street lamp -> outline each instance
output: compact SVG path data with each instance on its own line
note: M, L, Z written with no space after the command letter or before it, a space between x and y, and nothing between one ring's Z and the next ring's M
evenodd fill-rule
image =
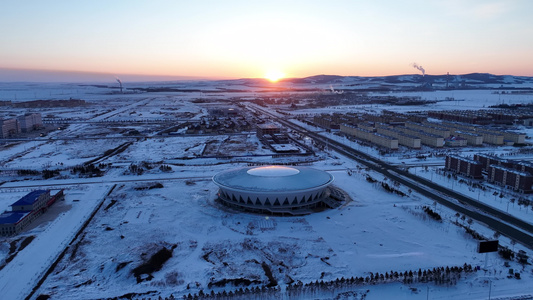
M490 300L491 298L491 290L492 282L489 278L489 295L488 299Z

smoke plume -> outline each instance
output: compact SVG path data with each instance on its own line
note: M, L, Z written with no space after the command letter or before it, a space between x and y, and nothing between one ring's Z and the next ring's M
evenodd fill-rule
M416 63L415 63L410 64L415 68L422 72L422 75L425 76L425 69L421 66L420 66Z
M334 89L332 85L330 85L330 89L332 93L337 94L342 94L345 92L343 91L339 91Z
M119 83L120 89L120 93L123 93L123 88L121 80L117 77L115 76L116 81Z

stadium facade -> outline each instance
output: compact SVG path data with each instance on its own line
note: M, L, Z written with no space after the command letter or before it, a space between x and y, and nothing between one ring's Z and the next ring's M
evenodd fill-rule
M271 165L267 166L240 168L221 172L213 177L213 181L220 189L218 195L220 200L226 205L256 212L295 215L309 213L311 208L321 206L324 199L328 197L328 187L334 180L333 176L327 172L308 167L300 167Z

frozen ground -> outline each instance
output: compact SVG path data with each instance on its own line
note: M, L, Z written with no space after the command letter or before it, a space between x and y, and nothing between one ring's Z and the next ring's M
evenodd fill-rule
M61 213L56 214L55 219L48 222L43 222L45 216L35 222L41 222L41 226L35 228L24 234L24 236L34 235L35 239L23 250L18 252L16 256L0 271L0 289L2 292L2 298L7 299L23 299L29 292L67 245L91 213L101 201L110 187L101 185L79 190L69 190L63 204L62 202L55 205L58 206L70 205L70 208ZM48 214L54 214L51 210Z
M129 292L141 293L152 290L163 296L185 294L203 289L209 291L208 283L224 279L246 278L251 280L268 281L259 263L265 262L272 267L274 276L282 286L291 280L307 282L354 276L368 276L370 272L404 271L468 264L484 267L486 255L476 254L477 242L466 235L463 230L449 222L456 219L453 212L437 206L437 211L445 218L444 222L433 221L421 209L422 205L433 205L416 194L402 198L389 194L377 185L365 181L366 171L360 170L349 176L346 171L332 171L337 186L346 190L354 200L337 210L330 210L303 217L269 217L232 211L214 202L216 187L207 178L218 171L183 170L180 175L203 176L207 179L162 181L165 188L139 191L134 189L149 183L130 183L121 185L105 200L104 207L115 201L107 210L101 209L76 243L62 260L38 293L53 295L53 299L70 299L74 297L89 299L119 296ZM431 299L444 299L451 294L463 295L461 299L482 298L486 293L488 279L493 280L492 295L508 296L527 293L528 289L519 283L533 280L530 266L522 270L522 281L506 278L507 269L497 254L489 254L488 270L469 275L451 288L430 284ZM138 284L131 271L164 245L169 248L175 245L173 255L160 271L152 273L153 279ZM399 299L425 299L422 292L415 294L404 285L386 284L364 286L369 292L366 299L379 299L384 295L400 294ZM333 168L332 164L325 162L315 166L319 168ZM332 161L336 168L345 163L343 159ZM426 284L413 284L423 292ZM522 269L518 264L510 263L516 269ZM215 169L220 169L237 166L219 166ZM31 251L33 243L25 250Z
M357 112L378 113L384 110L388 110L398 112L402 112L422 110L469 110L488 109L490 106L500 104L524 104L531 103L532 99L531 94L500 94L490 90L442 90L438 91L402 92L372 93L368 94L371 96L420 97L421 100L438 101L438 102L416 107L410 106L396 106L376 104L353 105L341 106L333 106L322 108L309 109L291 110L290 113L295 114L311 114L324 113ZM447 98L455 100L444 100Z
M108 139L103 140L93 139L89 140L85 139L78 140L70 140L38 141L20 144L2 152L8 159L1 164L3 168L12 169L31 169L40 168L45 169L63 167L69 167L79 165L85 162L102 155L102 150L112 149L125 141Z
M410 169L410 172L439 184L440 185L461 193L479 201L483 202L500 210L504 211L525 221L533 224L533 206L529 206L519 205L517 200L521 197L532 200L531 195L526 195L512 192L499 186L491 185L486 185L486 190L475 187L468 183L472 180L465 178L461 181L448 178L446 173L440 170L435 170L435 168L429 168L417 167ZM501 193L503 197L499 197Z
M483 225L461 220L452 212L400 187L409 197L401 197L388 193L376 183L365 180L367 173L380 182L386 179L360 168L354 163L334 153L319 153L309 164L335 175L335 185L349 193L353 200L337 210L328 210L302 217L270 217L233 211L215 202L217 187L209 180L216 172L245 165L249 162L277 163L303 161L302 157L274 158L267 156L241 158L237 160L214 158L191 159L203 154L270 155L253 134L183 137L151 137L155 132L165 128L152 125L114 125L117 129L82 122L70 124L67 129L50 133L51 138L107 136L111 139L41 140L22 142L1 149L0 209L7 210L10 204L32 189L65 184L67 198L23 233L22 237L36 236L34 240L0 271L0 290L11 300L27 294L50 264L72 239L77 230L113 184L117 184L89 225L74 242L34 296L47 293L54 299L94 299L120 296L131 292L153 297L238 289L232 282L220 287L208 285L222 280L245 279L252 281L251 286L260 286L269 283L262 262L268 265L283 291L291 281L305 283L394 271L404 271L469 264L482 267L478 272L467 274L451 286L428 283L405 283L367 284L352 288L360 294L367 293L366 299L428 299L483 299L487 298L490 285L492 299L532 294L533 275L531 265L522 266L512 260L509 267L521 272L521 280L507 278L508 268L497 254L481 255L476 253L477 242L451 221L458 221L489 237L495 234ZM93 122L134 120L185 119L196 120L205 115L209 106L189 101L197 98L219 100L222 106L229 98L241 96L256 97L249 93L149 93L124 95L110 94L112 90L88 86L82 89L72 85L30 87L26 84L19 84L10 90L1 90L1 100L17 95L17 101L39 98L81 98L103 104L91 106L87 114L79 111L53 110L57 117L71 117ZM27 181L9 171L21 168L39 169L74 166L97 157L126 141L134 141L125 151L104 160L114 166L99 178L79 178L64 171L60 179L44 180L29 176ZM523 103L529 96L497 95L481 90L471 91L413 93L425 99L451 97L466 101L439 102L430 109L477 109L497 103ZM172 249L172 256L159 270L140 276L138 283L133 270L163 248ZM455 181L454 189L504 210L507 198L494 200L491 191L479 192ZM173 163L168 173L156 168L138 176L125 172L130 164L141 161ZM449 186L452 182L433 171L437 166L410 168L412 172ZM324 290L298 295L299 299L330 299L348 289ZM392 107L368 106L335 107L305 112L361 110L378 111ZM389 162L415 165L420 162L411 155L385 156ZM509 212L531 222L533 213L517 206L509 206ZM9 244L15 238L2 238L0 245L0 261L9 257ZM122 130L137 129L150 138L144 139L123 138ZM431 219L421 208L428 205L445 219L441 222ZM531 251L500 236L500 243L513 249ZM354 147L377 156L377 151L354 143ZM392 109L405 110L428 109L428 107L400 107ZM164 188L142 189L160 182ZM439 164L438 158L423 162ZM242 82L239 88L246 88L248 83ZM212 84L201 88L212 89Z

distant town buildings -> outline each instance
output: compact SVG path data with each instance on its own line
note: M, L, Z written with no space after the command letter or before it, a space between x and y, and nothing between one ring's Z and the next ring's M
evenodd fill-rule
M27 113L27 114L20 116L17 118L21 132L28 132L42 127L43 125L41 115L40 113Z
M401 131L385 124L376 124L376 131L381 134L393 137L397 139L399 144L407 147L416 149L420 149L421 145L421 140L418 136L408 134Z
M497 157L497 156L479 153L474 155L474 160L479 161L482 165L483 171L487 171L491 165L501 165L507 167L512 167L514 164L512 160L505 159Z
M496 124L494 125L502 124L506 125L519 124L523 124L527 126L530 119L533 118L533 114L529 111L504 109L492 109L488 110L459 110L437 111L428 111L428 116L437 119L472 124L483 125Z
M242 110L236 107L214 107L208 109L209 116L203 117L198 121L189 121L181 125L185 128L185 134L223 134L247 131L249 131L252 127L244 115ZM164 131L160 134L167 135L177 134L169 131Z
M0 138L7 138L12 137L22 132L29 132L40 128L43 126L41 114L39 113L28 113L23 115L16 118L0 119L1 132L0 133L1 134Z
M454 147L462 147L467 146L468 142L468 140L460 136L458 136L450 135L450 136L444 139L444 142L445 146Z
M241 110L239 108L233 107L215 107L217 108L213 108L209 109L209 113L211 116L224 117L237 117L242 114Z
M465 176L477 179L483 179L482 172L482 166L481 162L470 159L456 155L447 155L446 158L445 165L446 169L450 170Z
M465 123L452 122L448 121L436 122L427 121L427 117L416 114L401 114L388 111L384 111L382 115L348 113L344 114L337 113L316 115L312 118L314 124L323 128L328 131L339 130L344 133L377 145L381 147L393 150L398 148L396 144L416 149L424 145L434 148L449 147L482 146L484 144L497 145L525 144L526 133L495 129L479 125L475 122ZM434 116L448 115L443 112ZM389 137L393 142L388 141ZM502 117L497 119L506 119Z
M519 192L526 193L532 193L533 177L530 173L520 171L515 169L507 168L503 166L497 165L490 165L488 169L488 174L487 178L489 182L495 183L500 185L509 187Z
M283 133L278 125L271 123L266 124L258 124L256 128L257 137L266 145L271 148L274 152L279 153L296 153L300 151L300 148L290 143L289 136L285 133Z
M398 149L398 143L399 143L398 139L390 136L379 133L374 132L367 129L359 128L359 127L347 124L340 124L341 133L342 132L355 137L359 139L367 141L388 149L394 150Z
M1 135L0 138L7 138L15 135L19 133L20 133L20 128L17 119L11 118L13 119L0 119L1 133L0 131Z
M271 124L258 124L256 129L257 135L260 139L261 138L265 135L281 134L281 128L278 126L274 124L270 123Z
M484 178L482 174L484 172L486 175L486 181L510 188L521 193L529 193L533 192L533 164L529 162L516 160L504 159L495 156L483 154L475 154L473 160L468 158L462 157L455 155L447 155L446 160L445 169L458 173L462 175L478 179Z
M2 103L0 105L9 106L16 108L31 108L54 107L73 107L86 106L87 104L85 100L71 98L67 100L43 100L21 101L12 102L10 101L5 101Z

